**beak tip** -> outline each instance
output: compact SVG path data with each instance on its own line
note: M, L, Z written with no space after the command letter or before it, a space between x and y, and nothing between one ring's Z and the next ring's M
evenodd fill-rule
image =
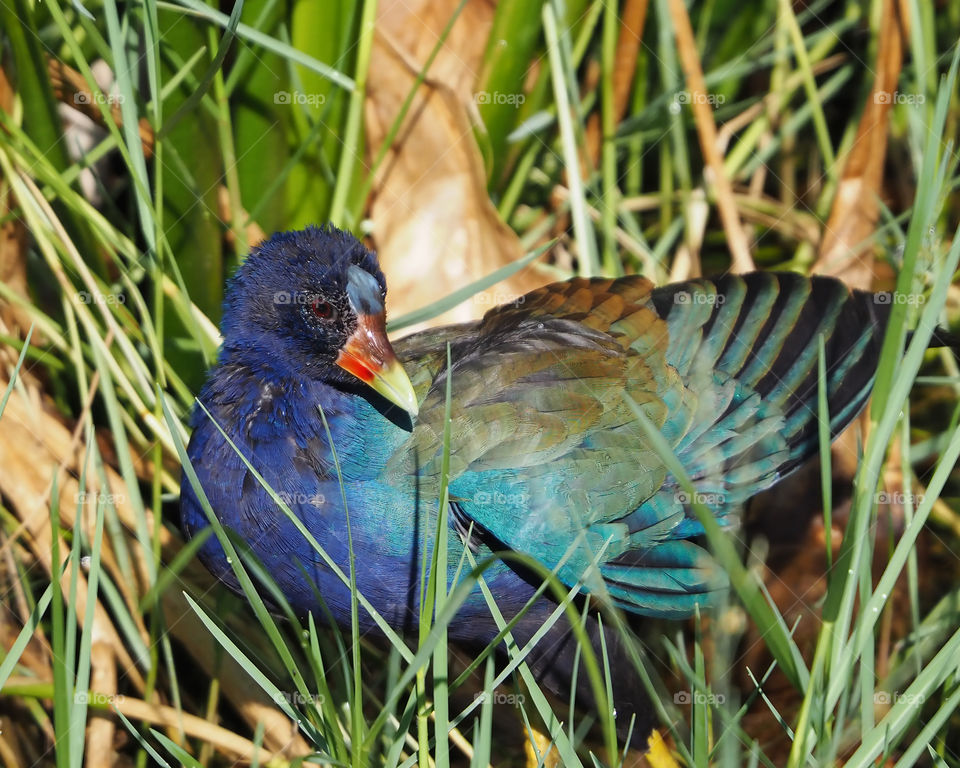
M404 370L404 379L403 383L397 382L398 396L395 401L403 409L414 419L419 413L419 405L416 393ZM403 366L399 366L401 370Z
M385 372L377 377L381 386L378 391L396 405L408 413L413 420L419 414L419 402L414 388L401 364L397 361Z

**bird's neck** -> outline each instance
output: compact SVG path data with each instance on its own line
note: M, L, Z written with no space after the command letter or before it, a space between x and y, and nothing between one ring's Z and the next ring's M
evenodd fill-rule
M325 370L316 371L322 375L306 375L285 364L278 364L255 354L247 354L241 350L223 354L204 392L223 405L228 403L254 405L261 410L268 410L267 405L279 403L280 412L274 414L279 423L285 422L284 412L292 408L290 415L302 417L304 411L311 410L318 412L321 408L329 421L354 414L359 395L349 385L345 386L332 371L328 377Z
M261 361L254 362L224 355L199 399L219 423L235 425L238 431L233 437L240 443L250 443L252 448L259 443L286 444L292 449L306 445L328 444L328 432L342 464L365 463L372 469L382 452L384 462L390 451L405 438L410 427L402 422L406 413L396 414L399 409L382 406L377 400L378 396L359 382L352 389L323 379L291 375Z

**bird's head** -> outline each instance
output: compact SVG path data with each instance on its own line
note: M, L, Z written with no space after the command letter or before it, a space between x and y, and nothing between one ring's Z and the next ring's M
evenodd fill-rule
M361 381L393 403L416 415L418 399L386 336L385 321L386 283L375 256L350 234L329 226L275 234L253 250L228 284L221 327L224 338L224 356L259 361L267 369L284 376L313 378L342 386Z

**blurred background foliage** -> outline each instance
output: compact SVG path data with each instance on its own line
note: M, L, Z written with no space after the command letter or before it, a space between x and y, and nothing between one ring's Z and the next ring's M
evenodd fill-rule
M251 658L281 688L290 676L272 634L196 565L177 532L178 442L187 438L190 407L216 351L224 281L263 234L329 220L362 236L380 253L391 287L392 328L466 318L554 278L641 272L658 282L730 269L771 268L835 274L859 288L911 287L917 295L947 281L941 322L955 321L960 302L949 257L958 220L956 79L947 78L960 28L960 4L946 0L547 0L364 0L256 0L219 6L196 0L1 1L0 6L0 387L6 391L0 410L0 763L8 766L261 763L319 752L345 764L551 762L519 734L520 717L484 706L469 740L454 733L450 755L410 733L431 711L399 708L361 750L346 736L356 717L376 718L405 658L397 648L366 651L373 667L362 702L348 698L350 673L337 671L322 697L279 700L251 682ZM877 757L957 766L955 667L946 656L957 621L958 485L951 475L918 518L912 501L956 435L957 368L951 355L930 353L921 384L893 437L863 567L861 600L905 533L919 537L878 626L845 667L852 694L811 715L808 692L773 675L761 697L752 678L771 663L763 633L736 607L691 635L668 625L650 643L668 714L654 764L872 764ZM823 519L818 469L756 503L747 520L769 558L756 566L786 621L774 633L818 612L827 589L825 547L844 532L860 447L853 432L829 469L836 481L833 516ZM936 707L904 717L889 693L925 672L938 683ZM281 628L299 662L340 656L337 634ZM696 683L724 691L727 705L672 706L669 691ZM823 629L807 621L796 632L797 655L810 661ZM226 635L216 639L183 592L221 621ZM815 736L796 747L797 720ZM513 722L515 739L490 738Z

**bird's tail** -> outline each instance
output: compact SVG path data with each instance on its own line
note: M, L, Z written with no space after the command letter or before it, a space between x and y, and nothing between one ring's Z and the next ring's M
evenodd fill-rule
M823 336L831 437L839 433L860 411L870 395L891 306L888 295L849 290L841 281L826 277L807 278L790 273L754 273L688 281L655 290L652 299L671 330L668 360L693 387L721 386L730 380L735 392L712 422L719 427L751 397L762 403L760 414L779 416L788 453L776 468L778 478L785 476L817 450L818 339ZM750 462L753 452L737 450L744 441L728 440L725 472ZM688 432L678 451L711 436Z
M705 566L704 551L686 540L704 534L691 506L695 500L709 507L722 524L733 524L745 501L789 474L819 450L819 341L823 339L830 436L836 436L859 414L871 392L892 303L883 295L851 291L838 279L781 273L756 273L687 281L655 289L650 296L653 306L668 328L667 362L677 371L687 391L683 407L672 410L660 431L672 437L672 449L693 485L693 498L669 474L657 493L623 520L632 536L644 545L601 567L612 596L623 609L679 618L719 596L726 579Z

